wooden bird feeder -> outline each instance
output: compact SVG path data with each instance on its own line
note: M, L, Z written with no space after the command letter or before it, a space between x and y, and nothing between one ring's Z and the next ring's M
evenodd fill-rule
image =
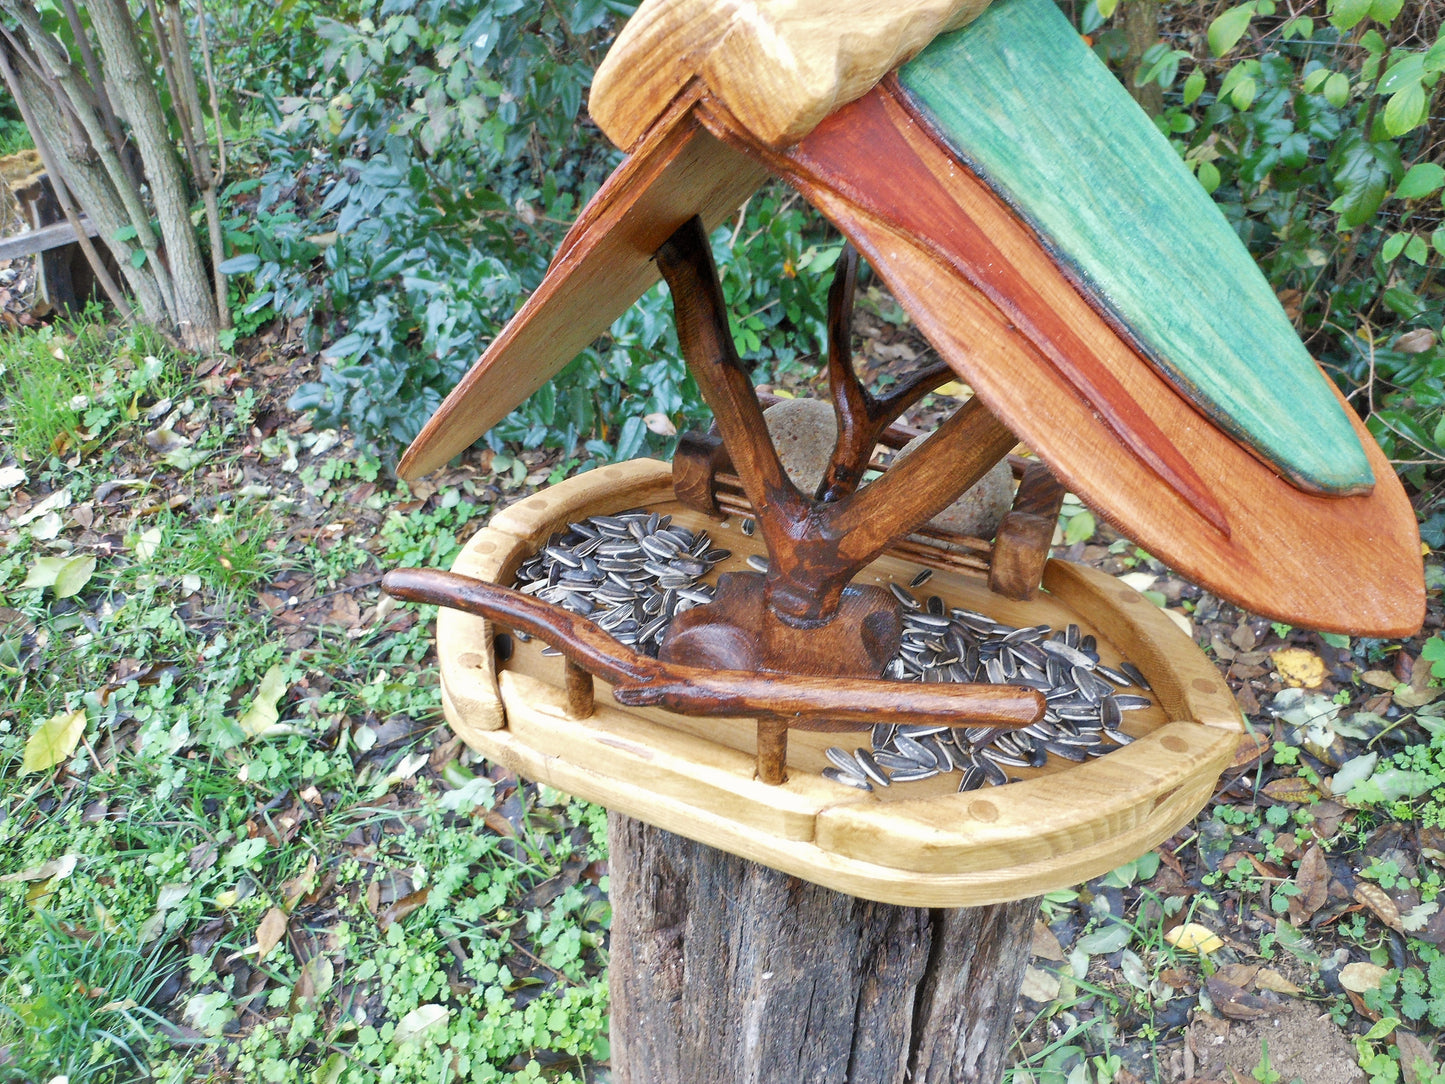
M517 771L666 832L614 819L614 906L613 982L620 1080L738 1080L759 1051L813 1050L789 1079L988 1079L997 1070L1034 904L975 910L966 926L916 910L1006 904L1098 875L1162 842L1204 806L1242 731L1237 705L1213 665L1161 610L1118 580L1047 556L1065 486L1159 558L1222 596L1289 623L1382 635L1411 633L1423 619L1423 581L1414 514L1386 459L1299 342L1263 277L1178 157L1047 0L828 6L811 20L787 4L648 0L598 70L589 110L628 157L579 217L540 287L424 429L401 463L403 476L422 474L463 450L600 333L661 275L672 290L683 354L716 418L714 433L685 438L673 465L641 460L580 475L504 509L470 540L451 571L393 571L385 588L400 598L439 603L438 650L447 720L471 747ZM772 174L795 186L864 254L944 360L875 399L855 376L849 339L856 258L844 256L830 294L827 362L837 434L821 483L805 493L785 472L732 341L706 235ZM1082 764L1051 756L1004 787L958 792L956 775L860 792L823 777L826 747L865 744L872 723L1024 729L1045 715L1043 692L1020 683L903 683L883 678L905 623L893 584L911 584L925 568L941 604L1018 628L1079 626L1105 666L1134 663L1152 686L1153 707L1128 714L1128 744ZM732 554L717 570L715 600L674 617L656 658L623 645L590 620L510 587L520 566L571 523L639 508L710 536ZM726 1049L688 1022L715 984L747 1000L781 969L854 1020L843 1040L782 1023L786 1010ZM867 974L817 948L833 922L859 933L902 922L892 913L916 915L932 933L893 944L922 961L884 1023L863 1035ZM990 540L949 535L929 522L1023 441L1039 460L1015 460L1014 504ZM862 485L877 446L900 444L897 417L925 394L960 376L975 394L914 453ZM822 885L738 892L744 927L690 929L687 952L661 935L704 906L725 869L733 884ZM806 967L740 951L751 925L796 948ZM862 915L851 898L896 905ZM973 965L993 953L997 967L985 978Z

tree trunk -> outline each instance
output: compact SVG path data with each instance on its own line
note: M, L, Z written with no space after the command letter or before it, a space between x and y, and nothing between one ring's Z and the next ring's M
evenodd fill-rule
M182 171L149 71L142 59L135 38L135 28L127 10L118 0L91 0L87 6L94 29L106 59L106 81L119 111L129 119L132 135L141 154L163 238L172 279L177 330L185 347L200 352L214 352L218 327L217 310L189 214L190 204Z
M1161 41L1158 30L1160 3L1156 0L1128 0L1123 5L1123 26L1128 44L1128 50L1125 67L1127 75L1127 88L1138 104L1152 117L1161 113L1163 105L1163 88L1155 81L1141 87L1134 84L1134 77L1142 55Z
M892 906L849 897L611 812L609 821L612 922L610 961L612 1066L617 1084L655 1084L666 1080L695 1084L904 1084L995 1084L1002 1076L1016 998L1028 958L1038 899L969 909L937 910Z
M61 116L48 88L22 59L11 56L10 67L17 84L13 89L17 98L25 102L29 113L38 128L37 141L43 140L56 157L63 181L116 255L116 264L147 322L163 327L170 325L167 306L152 276L132 266L129 246L109 240L132 222L107 172L90 147Z

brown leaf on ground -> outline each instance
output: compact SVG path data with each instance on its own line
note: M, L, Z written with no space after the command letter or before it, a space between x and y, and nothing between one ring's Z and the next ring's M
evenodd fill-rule
M1240 768L1253 764L1266 752L1272 747L1271 737L1265 733L1248 733L1240 736L1231 767Z
M377 919L379 928L383 933L393 924L421 907L426 903L429 896L430 887L425 887L396 900L380 912Z
M1401 682L1391 672L1383 670L1373 669L1364 671L1358 675L1363 681L1377 688L1391 691Z
M1270 1004L1257 996L1248 993L1237 986L1215 975L1208 979L1206 985L1207 992L1217 1011L1227 1018L1235 1020L1245 1020L1256 1019L1269 1013L1271 1008Z
M1437 1071L1434 1058L1430 1048L1412 1033L1397 1028L1393 1036L1397 1049L1402 1070L1404 1084L1424 1084L1435 1079Z
M1398 907L1386 892L1378 886L1367 882L1356 883L1353 895L1354 899L1370 909L1390 929L1403 933Z
M508 838L515 838L517 833L515 828L509 819L495 809L489 809L484 813L483 818L485 824L499 835Z
M1047 925L1040 920L1036 920L1033 930L1031 952L1033 956L1060 962L1066 959L1060 942Z
M1286 647L1272 653L1272 661L1283 682L1288 686L1308 688L1318 688L1324 681L1327 675L1325 663L1319 656L1304 648Z
M317 879L317 861L314 854L308 858L308 862L304 871L296 877L283 882L281 888L287 912L294 909L298 901L315 887Z
M1348 991L1362 994L1374 990L1378 990L1387 971L1380 965L1365 961L1357 961L1347 964L1341 968L1339 974L1340 984Z
M1268 968L1261 968L1255 979L1255 985L1258 989L1270 991L1291 996L1298 996L1304 992L1301 988L1275 970Z
M289 920L286 914L281 908L272 906L267 912L257 928L257 962L263 961L277 945L285 934Z
M1348 810L1341 804L1332 800L1324 800L1315 804L1309 811L1313 818L1314 832L1317 838L1327 840L1334 836Z
M1319 800L1322 796L1318 790L1306 780L1300 777L1284 777L1267 782L1262 789L1263 793L1273 801L1291 804L1304 804Z
M1225 982L1244 990L1248 989L1261 969L1262 965L1255 965L1236 963L1222 965L1216 973L1216 977Z
M1330 872L1321 848L1318 844L1313 844L1303 853L1295 879L1299 894L1290 901L1292 905L1297 903L1305 918L1312 916L1327 901L1329 892Z

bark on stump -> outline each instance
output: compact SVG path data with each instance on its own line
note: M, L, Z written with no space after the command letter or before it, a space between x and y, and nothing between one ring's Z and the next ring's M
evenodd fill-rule
M1014 1007L1028 955L1039 899L959 910L891 906L847 896L615 813L609 814L612 921L610 961L612 1067L617 1084L855 1084L996 1084L1002 1074Z

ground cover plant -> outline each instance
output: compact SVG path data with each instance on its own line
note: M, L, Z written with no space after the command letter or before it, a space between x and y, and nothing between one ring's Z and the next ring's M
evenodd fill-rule
M431 662L431 613L388 604L376 586L386 567L448 564L464 536L501 504L596 461L667 450L699 405L675 354L666 294L655 292L463 462L413 488L389 476L394 452L538 277L561 231L616 159L578 120L590 69L626 4L308 5L221 5L212 15L224 85L242 88L224 118L248 175L228 189L226 235L237 326L227 354L196 360L97 315L0 341L0 1080L606 1080L606 857L602 813L473 758L442 724ZM1269 623L1202 595L1070 502L1059 528L1058 552L1114 571L1180 616L1218 661L1253 726L1211 809L1152 855L1046 902L1018 1015L1013 1082L1441 1080L1435 1044L1445 1016L1445 921L1439 908L1445 831L1442 576L1432 555L1427 629L1411 641L1352 641ZM1429 6L1337 1L1304 12L1268 3L1163 6L1160 43L1131 60L1120 25L1130 6L1094 2L1075 14L1124 79L1161 89L1161 123L1243 233L1310 343L1398 461L1419 502L1427 544L1445 546L1445 515L1434 510L1442 444L1439 33ZM825 274L838 248L795 196L768 189L714 237L740 348L780 394L810 393ZM882 384L928 349L875 284L858 319L870 378Z

